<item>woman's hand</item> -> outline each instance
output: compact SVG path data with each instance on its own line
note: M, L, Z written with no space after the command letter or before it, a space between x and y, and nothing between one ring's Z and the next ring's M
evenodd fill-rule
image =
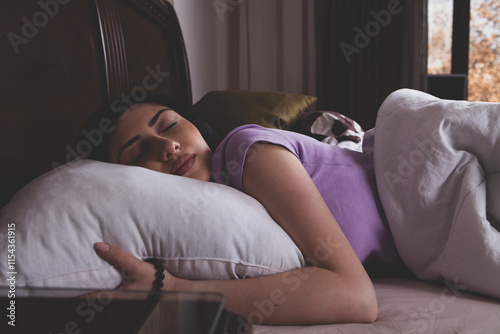
M153 265L147 262L138 259L114 246L101 242L94 244L94 249L101 258L120 269L122 273L122 283L123 289L130 290L144 290L148 291L152 289L153 282L155 279L155 270ZM165 277L163 281L164 285L162 289L163 291L174 290L176 278L164 270Z

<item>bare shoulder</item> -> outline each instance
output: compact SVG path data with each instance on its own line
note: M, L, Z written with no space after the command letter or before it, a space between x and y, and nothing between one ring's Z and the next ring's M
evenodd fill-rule
M243 184L246 192L260 200L264 200L268 197L266 194L273 198L277 195L281 197L287 194L287 191L304 191L304 183L298 181L302 180L308 183L310 178L298 158L286 148L279 145L271 144L263 142L259 142L254 144L249 148L246 156L243 174ZM311 190L316 190L315 185Z
M375 318L377 310L375 293L371 282L362 265L313 181L298 158L286 148L272 144L258 143L251 146L252 153L246 161L243 173L243 182L246 192L261 202L266 208L272 217L287 233L299 248L306 259L312 264L329 271L328 280L331 284L328 293L324 288L322 294L331 293L334 298L339 298L339 291L350 292L341 298L347 306L360 301L363 309L367 304L371 320Z
M313 254L319 238L327 238L330 244L339 245L351 255L351 248L324 200L307 172L298 158L286 148L271 144L259 143L253 145L251 158L246 161L243 174L243 182L246 192L261 202L266 208L274 219L291 237L305 255Z

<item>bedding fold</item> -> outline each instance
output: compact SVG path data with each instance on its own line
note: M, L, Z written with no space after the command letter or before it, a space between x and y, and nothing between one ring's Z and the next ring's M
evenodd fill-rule
M374 160L377 185L382 203L401 258L419 278L430 280L446 279L465 290L500 298L500 233L497 228L500 215L499 205L500 189L500 103L494 103L443 100L415 90L401 89L391 94L380 107L375 127Z

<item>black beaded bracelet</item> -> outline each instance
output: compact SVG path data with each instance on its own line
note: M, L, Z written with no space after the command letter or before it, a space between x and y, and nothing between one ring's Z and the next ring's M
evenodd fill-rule
M150 294L150 298L154 300L158 300L160 296L161 290L164 284L163 281L164 277L165 279L164 268L160 260L155 258L145 259L146 262L153 264L156 271L155 275L155 279L153 283L152 289Z

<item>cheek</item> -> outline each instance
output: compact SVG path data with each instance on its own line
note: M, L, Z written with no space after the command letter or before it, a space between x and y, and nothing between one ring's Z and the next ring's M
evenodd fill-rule
M152 152L148 152L141 160L137 165L141 167L155 171L161 172L165 172L165 171L161 169L164 168L164 163L160 162L156 159L153 158L155 157Z
M190 139L191 142L197 147L204 150L206 149L210 150L209 149L208 145L199 131L194 125L190 124L190 126L189 131L186 131L186 133Z
M143 167L147 169L159 172L166 174L171 174L169 169L165 168L167 167L166 164L160 162L149 160L140 165Z

